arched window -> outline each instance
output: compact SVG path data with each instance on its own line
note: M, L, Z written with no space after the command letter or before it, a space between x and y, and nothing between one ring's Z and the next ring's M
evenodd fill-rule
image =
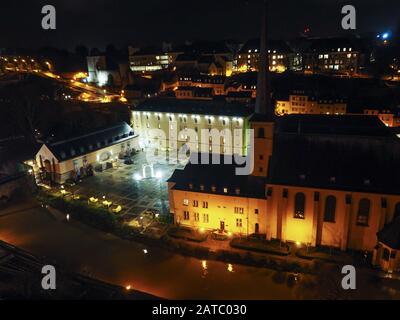
M400 218L400 202L398 202L395 206L394 211L393 220L398 218L399 216Z
M298 192L300 193L296 193L295 198L295 205L294 218L300 219L304 219L305 217L305 203L306 199L304 193Z
M324 221L327 222L335 222L336 204L336 197L331 195L326 198L324 216Z
M370 200L365 198L364 198L359 201L359 204L357 218L357 224L360 225L364 226L368 226L369 217L370 211Z
M260 138L264 138L265 136L264 128L260 128L258 129L258 133L257 137Z

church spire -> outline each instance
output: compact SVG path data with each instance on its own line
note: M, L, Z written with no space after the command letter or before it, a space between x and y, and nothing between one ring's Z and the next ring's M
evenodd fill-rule
M266 0L265 0L263 6L263 11L262 26L260 40L260 53L257 86L256 98L255 113L260 114L266 115L269 120L273 120L274 113L271 101L270 79L269 66L268 39L267 26L268 5Z

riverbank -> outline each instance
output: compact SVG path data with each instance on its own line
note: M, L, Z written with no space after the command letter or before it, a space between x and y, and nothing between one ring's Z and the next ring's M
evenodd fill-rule
M311 255L301 254L300 248L293 247L292 250L285 244L288 250L274 254L257 250L247 250L237 245L233 248L230 241L213 240L210 236L200 241L190 241L172 237L167 232L163 232L161 235L153 232L148 232L149 229L137 228L131 226L118 219L118 215L100 205L91 205L89 199L74 196L66 197L52 194L47 191L39 194L38 198L44 205L49 206L61 211L61 216L67 217L85 223L102 231L110 233L122 239L136 242L155 247L185 256L199 259L221 261L226 263L239 264L247 266L259 267L272 269L277 271L308 274L315 274L320 271L322 264L340 264L340 260L336 261L333 259L326 261L322 259L313 259ZM242 241L235 241L238 243L244 242Z

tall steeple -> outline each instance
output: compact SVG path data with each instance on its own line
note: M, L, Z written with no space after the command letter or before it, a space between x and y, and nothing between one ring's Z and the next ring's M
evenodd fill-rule
M262 26L260 38L260 51L259 66L257 84L256 100L255 111L256 114L261 114L266 115L267 120L273 120L274 113L271 101L270 79L269 66L268 39L267 24L268 8L268 4L266 0L264 0L263 8L262 21Z

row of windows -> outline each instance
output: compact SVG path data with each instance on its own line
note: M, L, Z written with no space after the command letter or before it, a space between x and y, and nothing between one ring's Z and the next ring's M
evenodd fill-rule
M208 223L209 221L209 215L207 214L202 214L202 222L204 223ZM184 215L183 216L184 220L190 220L190 215L189 211L183 211ZM198 222L200 221L200 214L197 212L195 212L194 215L194 220Z
M209 223L209 215L207 214L202 214L202 222L205 223ZM241 218L237 218L236 221L236 227L240 227L240 229L243 225L243 221ZM184 211L184 215L183 216L184 220L190 220L190 215L189 211ZM197 212L196 212L192 215L194 215L194 220L198 222L200 221L200 214Z
M364 226L368 226L369 222L369 218L371 209L371 201L366 198L361 198L358 204L358 208L356 220L357 225ZM330 194L326 199L325 203L324 212L324 222L335 222L336 210L336 197ZM294 218L301 219L305 219L305 214L306 196L300 192L295 194ZM396 204L394 212L394 218L400 217L400 202Z
M193 207L198 207L199 205L199 204L198 200L193 200ZM208 203L207 201L203 201L202 203L202 207L204 208L208 208ZM184 199L183 201L183 205L187 206L189 205L189 201L188 199Z
M242 207L234 207L234 213L237 214L243 214L244 212L244 208ZM195 207L199 207L199 201L197 200L193 200L192 202L192 206ZM206 209L208 209L208 203L207 201L203 201L202 203L202 207ZM183 201L183 205L186 206L190 205L189 204L189 200L188 199L184 199ZM257 207L255 210L254 208L254 213L257 214L259 213L259 209Z

